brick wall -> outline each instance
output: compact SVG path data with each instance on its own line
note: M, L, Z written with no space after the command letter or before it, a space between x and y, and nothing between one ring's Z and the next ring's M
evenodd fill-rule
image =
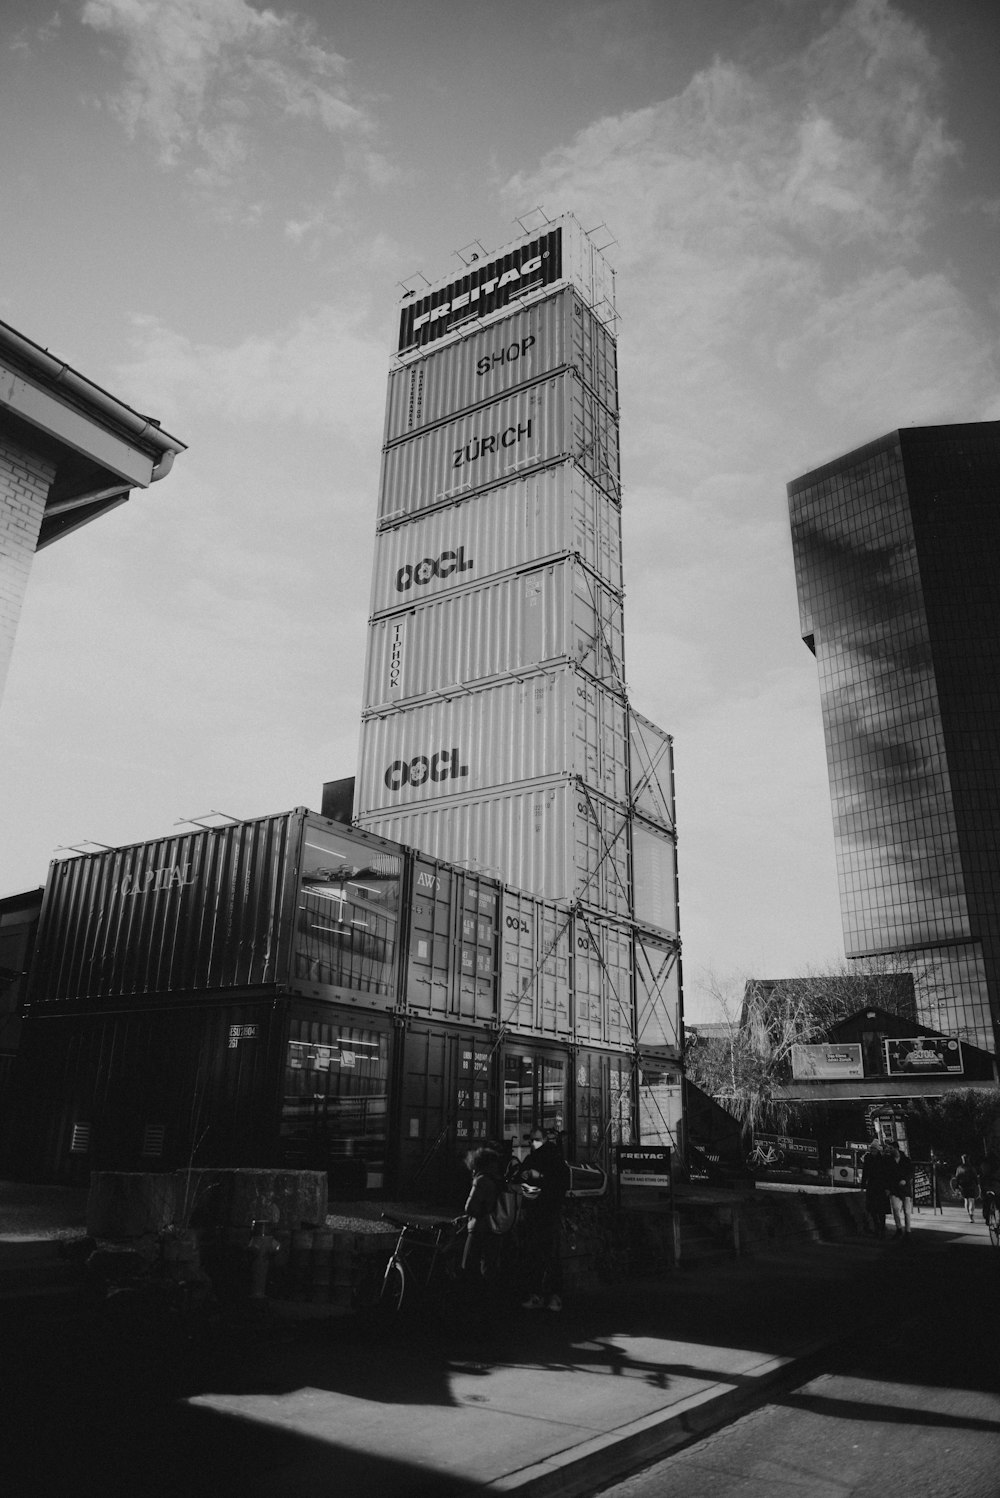
M0 440L0 697L3 692L26 587L36 546L47 494L55 472L54 466L37 458L25 450Z

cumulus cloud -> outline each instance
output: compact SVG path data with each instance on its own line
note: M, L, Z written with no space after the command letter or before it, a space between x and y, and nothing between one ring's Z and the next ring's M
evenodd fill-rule
M245 0L87 0L81 13L84 24L110 37L123 48L125 80L109 103L132 137L142 133L153 139L163 165L173 167L190 157L214 174L232 174L251 153L256 129L262 124L305 122L339 138L365 136L374 124L362 99L352 87L345 58L318 42L314 27L294 14L256 8Z
M135 360L119 369L120 378L131 388L144 391L144 403L180 414L171 420L183 420L183 412L208 412L226 420L241 422L288 422L310 427L335 426L355 443L374 450L379 446L387 349L366 330L364 309L327 305L272 334L251 334L231 346L198 342L146 315L134 318L134 341L139 351Z
M782 450L790 464L830 457L841 446L910 420L975 420L986 414L996 386L995 357L958 283L947 274L926 274L919 254L940 205L943 176L958 152L941 116L939 67L923 32L887 0L855 0L838 8L808 44L755 70L719 57L676 96L626 115L601 119L506 186L510 201L573 209L585 223L607 222L616 234L620 290L623 409L637 418L624 450L639 482L657 455L681 485L694 484L720 465L763 471ZM637 287L655 286L655 295L641 307L631 302Z

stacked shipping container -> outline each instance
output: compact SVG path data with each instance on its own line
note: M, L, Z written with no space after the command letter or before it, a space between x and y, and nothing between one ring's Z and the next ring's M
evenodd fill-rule
M15 1068L13 1120L4 1140L4 1167L34 1179L81 1180L91 1168L139 1170L197 1165L280 1166L328 1169L334 1189L353 1194L380 1187L453 1201L462 1188L461 1155L479 1139L520 1133L539 1112L577 1138L579 1158L608 1159L608 1143L624 1117L633 974L627 927L504 886L493 880L303 810L56 862L50 867L30 961L23 1040Z
M539 1123L563 1130L577 1159L608 1161L617 1140L679 1144L681 1002L672 741L629 707L625 686L613 272L573 219L561 219L404 305L388 390L354 830L302 810L52 865L35 950L9 1161L41 1178L70 1179L75 1165L133 1169L189 1163L323 1166L346 1192L379 1186L454 1201L467 1181L459 1163L468 1147L495 1134L514 1140Z
M499 880L520 924L502 932L501 1024L508 1034L589 1046L630 1060L633 1094L642 1084L640 1047L658 1056L660 1126L650 1132L651 1109L634 1096L650 1141L679 1143L680 1077L662 1090L681 1045L677 871L670 739L629 709L624 674L617 376L613 271L574 219L558 220L401 307L399 341L389 376L355 813L358 825Z

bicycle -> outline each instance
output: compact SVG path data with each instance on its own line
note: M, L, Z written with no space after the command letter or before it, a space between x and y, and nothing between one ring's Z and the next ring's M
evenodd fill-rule
M757 1169L780 1166L784 1160L784 1154L782 1150L769 1143L755 1143L747 1157L747 1164L751 1171Z
M1000 1203L996 1191L989 1189L984 1195L984 1217L988 1227L991 1243L995 1246L1000 1247Z
M440 1304L454 1287L459 1274L465 1219L403 1218L383 1213L382 1219L399 1229L397 1240L385 1267L379 1297L379 1309L390 1316L397 1316L405 1308L412 1309L417 1302L434 1300Z

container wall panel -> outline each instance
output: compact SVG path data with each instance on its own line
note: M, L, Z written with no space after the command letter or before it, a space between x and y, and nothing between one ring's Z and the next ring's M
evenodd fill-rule
M630 800L634 810L645 818L671 831L675 830L673 743L671 736L635 712L630 710Z
M635 939L636 1021L638 1046L652 1050L667 1049L677 1053L681 1044L681 1018L680 965L677 945L659 942L645 933L637 933Z
M36 1180L74 1180L78 1171L175 1169L195 1158L198 1166L263 1167L276 1162L279 1081L285 1033L285 1011L279 1003L259 1000L222 1005L148 1009L113 1015L32 1016L25 1022L15 1104L13 1152L19 1171Z
M48 877L29 992L29 1004L91 1006L103 1000L283 982L287 960L291 868L300 839L302 816L293 813L166 838L52 864Z
M677 857L676 842L672 836L635 818L632 825L632 857L635 907L635 919L639 924L674 934L678 932L677 897Z
M592 790L624 804L626 791L625 708L622 700L566 666L547 674L503 682L450 698L426 701L409 708L363 718L356 795L359 823L369 827L368 814L410 805L441 801L562 774L577 776Z
M630 916L630 899L627 818L623 808L593 795L585 795L571 782L563 780L467 798L454 798L424 806L407 806L396 811L370 812L361 818L362 825L448 861L480 871L528 893L563 902L579 901L608 915L626 919Z
M608 260L575 218L567 215L551 221L470 264L460 273L447 276L415 294L407 294L400 307L395 350L398 362L404 362L428 347L441 347L465 335L472 326L484 325L510 314L513 307L547 297L563 284L574 287L588 306L610 327L615 321L615 274Z
M480 582L502 573L520 570L551 557L573 555L606 586L620 595L622 580L620 512L596 486L573 464L562 464L510 484L491 489L381 531L376 535L371 610L375 615L449 593L467 583Z
M484 1033L409 1020L399 1036L400 1097L398 1190L426 1200L459 1205L469 1190L469 1174L463 1162L466 1153L489 1139L498 1110L498 1057L493 1043Z
M575 916L572 936L575 1037L579 1042L627 1047L634 1043L632 984L633 953L631 932L628 928L607 923L584 913Z
M607 328L571 289L565 288L556 295L523 308L484 327L473 325L463 336L440 349L413 360L390 373L384 439L387 444L445 418L504 395L513 388L570 367L612 412L617 411L617 377L615 341Z
M413 865L406 978L403 1002L408 1012L441 1019L488 1023L495 1020L497 1009L499 886L495 881L416 854Z
M530 387L389 447L383 455L380 485L379 521L397 520L488 486L504 483L532 470L568 459L617 501L620 496L617 422L573 374L564 374Z
M567 911L553 903L505 887L502 897L500 999L500 1022L508 1029L567 1039L572 1033L570 990L571 917Z
M622 606L619 598L570 560L479 585L375 620L369 625L364 707L371 710L550 664L571 663L615 692L624 687Z

